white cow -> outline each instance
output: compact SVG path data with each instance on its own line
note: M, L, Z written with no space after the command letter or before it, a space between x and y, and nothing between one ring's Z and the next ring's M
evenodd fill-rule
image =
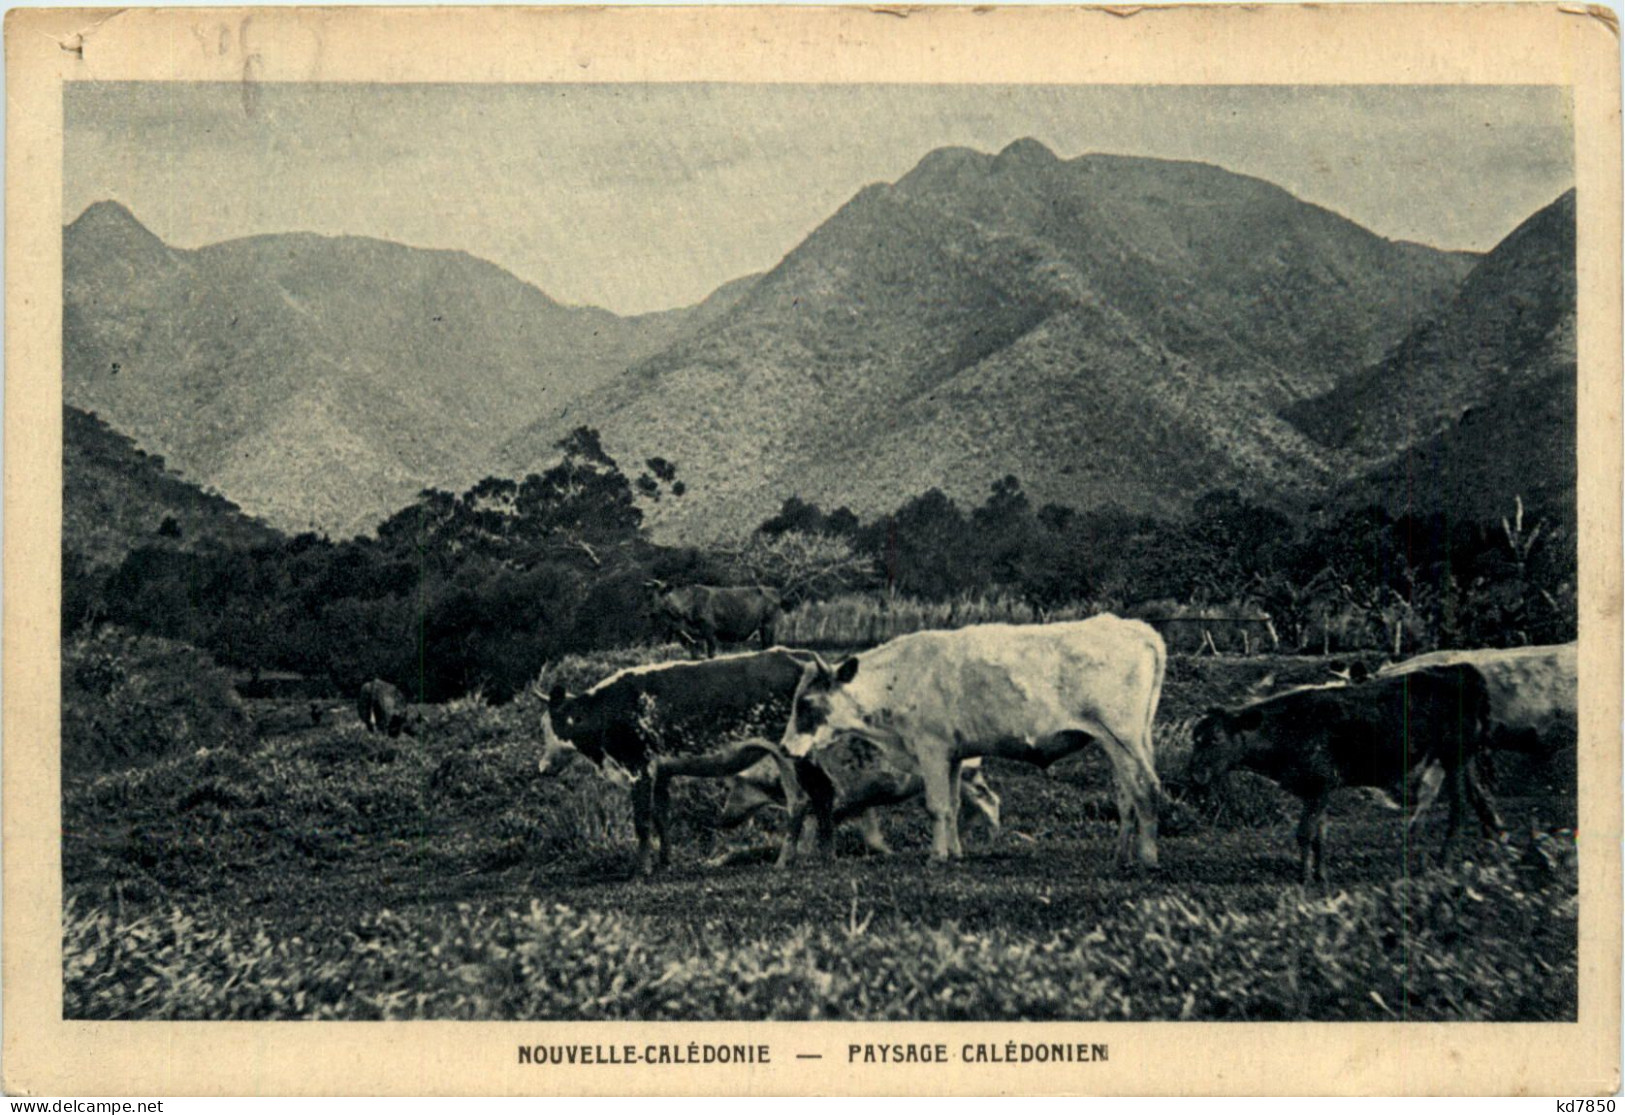
M1167 665L1163 640L1148 624L1103 614L1080 622L1033 626L987 625L907 635L845 661L833 670L821 660L802 682L783 742L790 755L804 756L846 731L861 736L917 762L934 827L933 854L939 859L962 855L957 824L961 762L974 756L999 755L1045 766L1096 741L1112 763L1119 818L1118 861L1126 865L1136 837L1139 863L1156 866L1156 805L1162 789L1154 768L1151 730ZM792 832L798 832L802 818L792 815Z

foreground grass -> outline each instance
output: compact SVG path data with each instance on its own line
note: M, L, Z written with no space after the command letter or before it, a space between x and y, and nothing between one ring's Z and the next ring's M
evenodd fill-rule
M106 909L70 902L65 927L65 1016L75 1018L254 1019L1140 1019L1528 1020L1573 1018L1576 999L1573 847L1545 837L1522 849L1503 847L1453 870L1318 897L1287 887L1263 910L1248 912L1229 900L1163 893L1130 900L1096 923L1053 932L889 922L879 928L857 897L844 921L792 924L745 942L691 932L658 918L534 902L519 909L462 904L312 923L295 935L265 920L175 906L122 922Z

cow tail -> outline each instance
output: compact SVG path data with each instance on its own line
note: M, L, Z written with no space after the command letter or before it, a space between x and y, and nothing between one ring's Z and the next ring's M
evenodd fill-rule
M1481 671L1473 666L1475 717L1475 737L1473 743L1473 752L1482 753L1487 750L1487 742L1491 733L1492 707L1488 689L1488 682Z
M1160 636L1153 634L1152 650L1153 654L1153 686L1148 705L1142 737L1141 758L1146 767L1152 792L1159 801L1166 801L1167 797L1155 768L1155 757L1153 739L1153 729L1166 671L1166 651Z

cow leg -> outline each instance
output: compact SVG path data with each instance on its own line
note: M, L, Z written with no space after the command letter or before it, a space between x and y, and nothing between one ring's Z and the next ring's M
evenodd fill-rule
M1112 766L1114 799L1119 817L1115 864L1119 869L1132 870L1135 864L1134 853L1137 847L1139 865L1146 868L1156 868L1158 862L1156 844L1157 820L1153 792L1145 773L1129 748L1103 727L1096 738Z
M1296 834L1300 850L1300 881L1305 885L1318 881L1325 882L1324 853L1324 827L1328 796L1323 794L1306 800Z
M1446 835L1440 854L1440 862L1441 866L1449 863L1465 811L1467 792L1466 785L1467 777L1464 768L1465 764L1458 763L1446 771L1446 786L1449 797L1449 816Z
M874 854L888 856L893 853L884 836L877 812L871 808L859 814L857 821L863 841L868 849Z
M1486 835L1493 836L1505 831L1505 825L1496 810L1487 790L1478 777L1473 763L1468 763L1465 770L1466 786L1469 798Z
M780 748L769 748L769 753L779 769L787 818L786 829L776 866L782 869L791 865L801 838L809 808L815 811L815 823L821 855L827 858L833 858L834 842L833 800L816 800L803 789L793 760Z
M657 764L651 776L650 797L654 834L658 847L658 866L662 869L669 867L669 853L668 824L670 804L670 778Z
M1134 828L1136 821L1132 792L1121 775L1114 772L1114 800L1119 817L1119 821L1114 862L1120 870L1130 870L1132 865L1131 854Z
M717 644L715 636L711 633L707 632L704 638L705 658L710 659L715 657Z
M1424 763L1417 795L1412 813L1407 823L1407 829L1414 830L1423 817L1432 806L1444 781L1442 766L1428 758Z
M1155 798L1149 787L1136 784L1137 800L1135 804L1137 823L1137 852L1140 865L1146 868L1156 868L1158 864L1157 837L1158 833L1158 816Z
M950 852L953 858L963 858L964 853L959 830L962 794L962 762L956 758L950 765L950 798L953 815L953 823L950 830Z
M950 761L944 759L940 761L922 761L920 765L924 783L926 807L933 820L933 859L946 861L954 854L953 850L958 843L956 828L958 801L952 794L953 780Z
M650 839L652 804L652 778L646 773L635 778L630 787L634 827L638 842L637 874L646 878L652 875L654 866Z

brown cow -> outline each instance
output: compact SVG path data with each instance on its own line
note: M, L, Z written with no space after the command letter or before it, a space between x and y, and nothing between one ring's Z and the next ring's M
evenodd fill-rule
M369 732L384 731L391 737L398 737L406 725L406 699L399 689L385 681L375 679L362 686L357 699L357 710L361 721Z
M783 602L775 591L760 587L721 587L694 585L664 590L659 598L659 613L674 634L686 642L703 644L707 658L714 657L718 642L739 643L759 636L762 650L770 648L774 624L783 609Z

